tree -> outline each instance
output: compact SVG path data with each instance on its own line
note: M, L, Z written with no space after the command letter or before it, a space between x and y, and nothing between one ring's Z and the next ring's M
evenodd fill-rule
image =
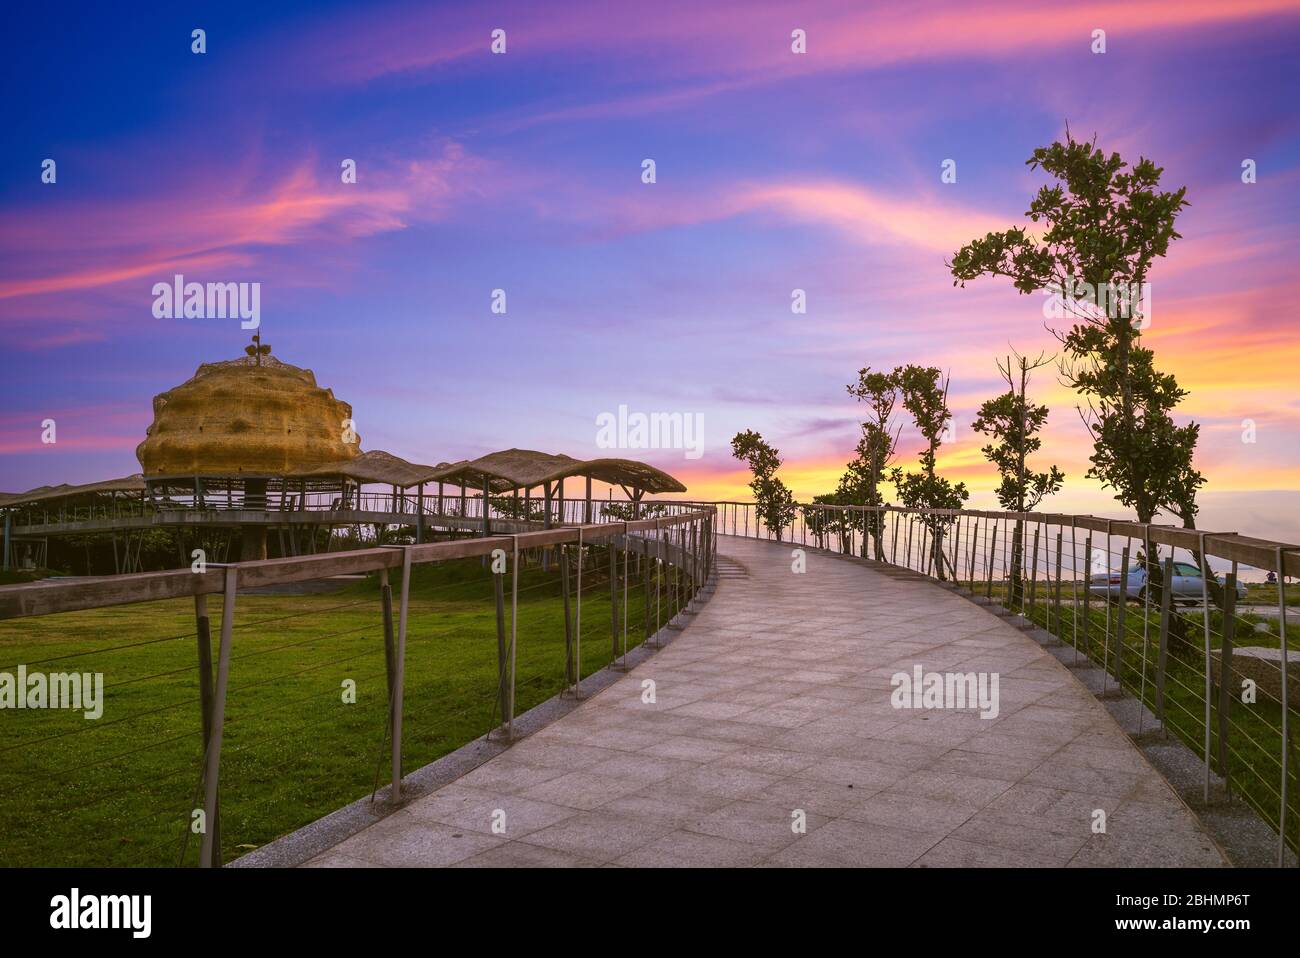
M947 403L948 384L938 368L907 365L896 369L894 373L905 410L909 412L927 444L920 456L921 472L905 472L899 466L891 469L891 479L904 506L914 509L937 510L959 510L970 495L964 483L952 483L936 473L937 453L951 418ZM930 514L922 518L923 525L930 530L936 574L940 580L946 578L943 561L942 538L944 531L954 517Z
M981 449L985 457L997 467L1002 480L995 493L1004 510L1019 513L1031 512L1045 497L1060 491L1065 475L1053 464L1047 472L1031 472L1027 465L1027 457L1041 448L1042 442L1038 434L1046 423L1049 411L1046 406L1028 403L1026 395L1029 373L1047 363L1042 354L1032 363L1016 352L1014 363L1009 355L1005 365L998 363L999 371L1009 387L1008 391L982 404L971 429L990 437L992 441ZM1012 608L1022 601L1024 521L1018 518L1015 523L1009 576Z
M1107 156L1092 143L1075 141L1067 131L1065 141L1036 149L1026 164L1041 168L1059 182L1040 189L1025 215L1046 227L1040 240L1019 228L989 234L962 247L949 264L956 285L981 276L1004 276L1024 295L1038 290L1053 293L1073 321L1067 331L1054 331L1065 348L1060 367L1063 379L1085 398L1079 412L1095 443L1088 475L1114 491L1118 501L1135 511L1140 522L1149 523L1163 509L1180 518L1185 528L1195 528L1196 496L1205 479L1191 464L1200 426L1175 426L1170 414L1185 394L1172 375L1157 371L1152 352L1140 343L1146 307L1134 308L1156 258L1166 256L1170 243L1181 236L1175 229L1176 216L1188 205L1184 187L1171 192L1158 189L1163 170L1145 157L1129 167L1117 152ZM1158 601L1163 583L1155 549L1146 560L1148 577ZM1196 556L1212 589L1220 599L1221 591L1200 555Z
M545 501L528 497L499 495L489 497L490 506L496 515L506 518L527 520L540 522L544 519L545 507Z
M667 506L662 503L642 503L636 506L630 501L623 502L608 500L601 503L602 514L607 520L622 521L631 521L637 519L648 519L668 515Z
M791 492L775 474L781 463L779 451L763 440L760 434L751 430L736 434L732 441L733 456L747 462L754 477L750 484L756 503L756 512L759 519L781 541L784 528L793 521L796 509Z
M815 496L812 505L802 507L809 532L823 541L827 534L836 534L841 554L851 554L853 534L862 534L878 525L875 514L846 509L822 510L815 505L852 506L879 504L880 500L878 493L874 493L864 446L864 441L860 441L854 459L849 462L833 493ZM862 542L861 554L864 558L868 551L865 537Z
M857 458L849 464L841 485L865 486L864 504L879 507L884 505L884 498L880 491L881 482L895 454L901 426L895 429L893 420L899 389L897 370L889 373L874 372L868 367L860 368L858 382L847 386L848 392L867 406L868 415L862 424L862 435L857 448ZM883 561L883 515L878 511L867 514L866 530L872 539L875 559Z

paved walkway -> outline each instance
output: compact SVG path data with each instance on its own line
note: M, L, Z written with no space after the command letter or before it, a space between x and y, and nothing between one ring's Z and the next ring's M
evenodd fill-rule
M672 644L571 713L454 782L414 802L315 858L308 865L469 866L1113 866L1222 865L1224 860L1198 823L1101 706L1052 656L1006 622L930 581L809 552L805 575L791 572L791 546L726 537L721 540L717 592ZM999 673L999 715L985 720L975 710L895 709L891 704L891 676L920 664L926 672ZM655 704L641 701L645 680L655 682ZM1098 810L1105 811L1105 834L1093 833ZM806 825L801 835L792 827L801 811Z

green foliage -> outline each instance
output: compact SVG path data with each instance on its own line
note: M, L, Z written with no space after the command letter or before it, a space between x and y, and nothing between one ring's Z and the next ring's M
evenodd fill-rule
M660 503L641 503L636 516L630 502L606 501L601 504L603 516L616 521L631 521L638 518L643 519L657 518L668 514L668 508L666 504Z
M759 519L780 541L784 530L794 519L796 508L791 492L775 474L781 463L779 451L763 440L760 434L752 430L747 430L733 437L732 448L735 458L747 462L754 477L749 485L755 499L755 510Z
M998 366L1009 386L1008 391L982 404L971 429L990 437L992 441L981 449L985 457L997 467L1001 480L996 492L999 503L1008 511L1021 512L1032 511L1045 497L1060 491L1065 475L1053 464L1047 472L1032 472L1027 465L1028 456L1040 450L1042 443L1039 433L1046 423L1049 411L1046 406L1027 402L1026 391L1030 370L1043 364L1041 358L1032 365L1022 356L1017 356L1018 363L1014 368L1009 357L1006 367ZM1017 385L1016 369L1020 373Z
M880 507L886 503L880 486L896 452L899 430L895 428L893 419L900 389L898 369L887 373L865 367L859 370L858 383L847 385L848 392L867 407L867 418L861 423L862 435L857 447L856 458L848 464L837 493L847 496L852 503ZM883 558L882 526L880 513L871 513L855 521L856 528L870 534L877 559Z
M1169 415L1185 394L1172 376L1156 371L1151 351L1140 345L1140 326L1126 310L1122 316L1097 309L1096 294L1101 290L1141 288L1155 259L1166 255L1171 241L1180 237L1174 227L1177 216L1187 205L1184 187L1169 193L1158 188L1163 169L1143 157L1129 168L1117 152L1107 156L1092 143L1075 141L1067 132L1066 140L1036 150L1026 163L1055 177L1059 183L1041 188L1026 213L1033 222L1046 225L1040 240L1019 227L987 235L960 248L949 265L956 285L984 275L1009 277L1020 292L1057 291L1075 322L1058 336L1066 350L1061 373L1086 400L1084 419L1095 441L1088 474L1115 491L1118 500L1136 511L1140 521L1150 522L1161 508L1179 516L1187 528L1195 527L1196 494L1205 479L1191 464L1199 429L1195 422L1178 428Z
M944 430L951 417L946 400L947 384L938 368L907 365L895 371L904 407L911 415L927 444L920 454L921 473L904 472L900 466L891 469L891 479L904 505L909 508L928 509L959 509L970 495L963 482L954 484L936 473L937 452L942 443Z
M1019 513L1033 510L1046 496L1059 492L1065 475L1053 464L1047 472L1032 472L1027 465L1028 456L1041 449L1041 438L1037 435L1047 422L1048 407L1027 402L1027 387L1030 371L1046 363L1041 355L1032 363L1017 353L1015 366L1009 356L1004 367L999 361L999 370L1009 387L1008 391L982 404L972 429L993 439L981 451L998 469L1001 479L995 494L1004 509ZM1021 604L1023 596L1024 521L1017 519L1014 526L1009 574L1012 607Z
M511 519L524 519L541 522L544 518L545 508L544 500L511 495L490 497L489 502L492 509L498 516Z

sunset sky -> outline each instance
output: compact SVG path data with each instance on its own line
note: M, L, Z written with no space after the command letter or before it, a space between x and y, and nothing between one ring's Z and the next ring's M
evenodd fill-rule
M153 395L186 380L201 362L240 356L249 336L236 319L155 319L151 287L180 273L193 282L261 282L262 334L281 360L308 368L352 406L363 446L434 464L512 446L596 457L596 416L619 408L703 416L705 455L629 450L682 478L694 498L748 497L747 474L728 449L737 430L756 428L783 453L783 477L800 498L831 490L857 442L860 415L845 389L860 367L917 363L950 369L957 440L942 451L940 471L973 487L972 505L991 506L995 475L969 425L980 402L999 392L996 357L1055 349L1041 300L990 279L955 288L943 261L968 239L1018 223L1045 177L1024 164L1032 150L1072 132L1130 160L1149 156L1190 199L1169 257L1154 267L1150 347L1191 393L1179 413L1203 424L1197 464L1208 477L1203 527L1266 535L1300 535L1300 333L1295 243L1300 229L1300 0L979 3L550 2L447 4L162 4L127 15L113 5L88 4L56 17L34 6L10 9L3 44L7 147L0 156L0 491L133 474ZM1126 515L1096 483L1083 477L1091 444L1068 391L1049 367L1030 387L1053 410L1042 457L1068 474L1051 510ZM901 463L914 463L920 437L905 428ZM41 444L41 420L56 419L58 443ZM807 290L807 315L791 314L794 288ZM507 314L490 312L492 290L506 290ZM791 30L806 30L807 54L791 52ZM206 30L207 53L191 53L192 29ZM356 160L357 183L341 183L340 163ZM40 182L44 159L57 161L57 183ZM1242 183L1242 160L1256 161L1258 182ZM507 53L489 51L496 28L506 31ZM645 158L656 162L657 183L640 181ZM957 182L940 182L944 160L956 161ZM1106 31L1106 53L1092 53L1093 30ZM1242 442L1244 419L1254 422L1257 442Z

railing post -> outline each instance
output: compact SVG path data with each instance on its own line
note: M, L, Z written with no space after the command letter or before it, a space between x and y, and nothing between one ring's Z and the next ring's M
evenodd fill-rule
M609 562L609 580L611 619L611 658L610 667L614 668L618 657L618 608L619 600L617 587L618 581L617 560L614 548L614 541L611 537L606 540Z
M1060 640L1062 631L1061 614L1061 587L1063 540L1063 530L1058 530L1056 541L1055 570L1055 576L1053 602L1054 608L1055 630L1051 632Z
M492 572L498 659L498 681L497 704L503 727L507 724L507 717L509 706L506 684L508 662L507 657L508 650L506 632L503 572ZM567 615L567 595L565 600L566 622L566 657L568 652Z
M1028 605L1030 612L1028 617L1032 622L1032 617L1036 609L1036 587L1037 581L1036 577L1039 553L1040 531L1039 525L1035 525L1033 539L1033 546L1030 561L1030 583L1028 593ZM1022 616L1025 608L1025 602L1022 597Z
M224 728L224 719L231 653L233 623L238 580L237 566L227 566L225 570L223 597L223 609L217 671L212 707L211 730L206 749L205 774L204 828L200 854L200 867L220 867L220 849L215 844L216 834L211 825L218 816L218 795L221 751Z
M581 623L582 601L582 585L584 562L583 528L579 527L578 531L577 552L577 574L576 579L574 648L575 658L575 682L573 688L574 697L580 697L581 670Z
M1164 714L1164 692L1166 679L1169 629L1171 615L1173 559L1170 555L1163 563L1159 633L1159 643L1157 659L1156 715L1166 735L1168 730Z
M1227 794L1231 795L1228 740L1232 681L1231 676L1233 645L1235 634L1236 574L1235 569L1225 577L1223 621L1220 656L1218 710L1218 751L1219 772L1223 777Z
M643 561L639 561L642 573L643 599L643 628L644 634L643 641L648 642L652 636L650 625L650 560L648 542L644 537L640 541L641 547L644 553Z
M1211 639L1210 608L1208 584L1210 572L1207 554L1205 550L1205 532L1200 532L1199 537L1202 591L1204 652L1204 697L1205 701L1204 714L1204 801L1208 804L1210 800L1211 768L1211 703L1212 699L1211 680Z
M386 670L386 683L391 723L391 712L395 683L395 647L392 608L391 588L387 567L380 570L380 594Z
M515 716L517 664L517 629L519 573L519 555L517 535L512 535L512 555L511 559L512 581L510 651L510 685L508 703L509 708L507 722L508 734L513 742L513 720Z
M622 633L623 637L622 650L622 655L625 659L627 652L628 629L629 583L630 578L629 547L630 537L624 522L623 572L622 581L623 587L622 608L623 614ZM626 669L625 661L622 668Z
M213 725L213 702L214 698L210 627L206 595L196 595L195 602L197 649L198 655L202 737L205 749L210 741ZM205 863L211 867L220 867L220 814L218 797L217 810L213 817L204 824L213 832L213 850L216 854Z
M405 656L408 621L411 562L410 546L402 547L403 562L402 567L402 591L400 600L394 673L392 736L392 784L390 798L394 803L400 800L402 771L401 749L402 731Z
M1122 551L1121 560L1120 589L1118 604L1116 611L1116 626L1115 677L1119 690L1122 691L1122 656L1126 633L1126 610L1128 595L1128 582L1127 569L1129 560L1130 548L1126 543Z
M656 589L655 610L656 633L661 629L661 594L663 574L663 540L661 530L661 520L656 518L655 534L656 540L656 565L655 585ZM734 532L734 511L733 513L733 534Z
M960 553L960 534L962 522L962 517L958 514L954 529L952 548L952 555L951 568L955 586L960 586L960 574L958 564L961 558Z
M563 600L565 627L565 674L566 688L573 685L577 682L574 676L573 635L570 598L570 565L567 546L561 545L560 550L561 580Z
M1276 550L1276 573L1278 585L1282 715L1281 742L1281 762L1278 859L1278 867L1282 867L1285 862L1289 780L1288 760L1290 751L1288 682L1289 678L1287 624L1288 612L1285 595L1286 578L1284 557L1285 547L1279 546Z
M1082 637L1085 656L1090 658L1091 654L1090 641L1090 608L1092 564L1092 536L1090 531L1085 540L1085 572L1084 579Z
M992 587L995 555L997 546L997 519L992 521L991 534L986 526L985 554L986 590L986 600L992 603Z

